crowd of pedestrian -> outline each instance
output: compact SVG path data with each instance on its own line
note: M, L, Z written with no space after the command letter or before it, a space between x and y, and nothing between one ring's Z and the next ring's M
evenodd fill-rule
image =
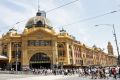
M84 67L78 68L66 69L68 68L64 69L66 68L58 69L54 68L56 69L34 69L34 68L29 70L32 74L47 75L66 75L64 76L71 75L75 75L75 74L80 76L78 77L83 77L83 76L87 77L88 76L92 78L90 79L109 79L109 77L111 77L116 78L114 79L120 78L120 67L102 67L96 66L98 67Z
M120 78L120 67L105 67L95 66L97 67L93 66L95 67L91 66L93 67L87 67L73 68L63 68L57 69L59 68L50 69L46 69L44 68L40 69L34 68L30 69L26 69L20 72L27 74L42 75L66 75L64 76L71 75L79 75L79 77L85 77L83 76L87 77L88 76L92 78L90 79L109 79L109 77L113 77L115 79ZM17 72L13 69L11 69L10 73L12 73Z
M30 69L29 71L33 73L34 74L47 75L52 75L50 74L55 75L68 75L79 74L79 69Z
M91 67L89 68L82 68L84 69L80 68L79 71L79 76L91 76L91 79L108 79L110 77L116 78L114 79L120 78L120 67Z

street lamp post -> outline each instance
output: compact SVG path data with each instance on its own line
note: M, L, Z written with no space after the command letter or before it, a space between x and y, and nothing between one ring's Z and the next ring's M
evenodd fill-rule
M18 70L18 44L16 44L16 74Z
M120 58L119 49L118 45L117 38L115 30L114 24L99 24L94 26L98 26L103 25L112 26L113 30L113 35L114 37L117 50L118 58L117 64L120 65Z

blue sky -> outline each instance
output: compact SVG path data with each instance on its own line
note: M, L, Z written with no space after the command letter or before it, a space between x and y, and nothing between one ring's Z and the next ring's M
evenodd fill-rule
M114 24L116 29L116 32L119 46L120 48L120 21L120 12L118 12L94 19L77 23L72 25L66 26L64 26L64 25L68 24L91 17L103 14L116 10L120 9L120 0L79 0L74 3L58 9L47 13L47 17L51 22L53 26L57 31L62 28L63 25L67 32L76 37L77 40L80 41L90 47L92 47L95 43L96 45L96 46L101 48L105 48L105 52L106 50L108 41L110 41L112 44L114 49L115 55L117 55L116 50L113 34L113 31L111 26L102 25L98 27L93 26L99 24ZM37 11L37 5L38 0L0 0L0 33L1 35L9 30L11 27L16 26L16 29L19 29L19 32L22 32L27 21L27 20L35 15ZM67 3L75 0L40 0L40 8L41 10L45 10L46 12L52 9ZM18 22L22 20L26 20L16 25L12 25Z

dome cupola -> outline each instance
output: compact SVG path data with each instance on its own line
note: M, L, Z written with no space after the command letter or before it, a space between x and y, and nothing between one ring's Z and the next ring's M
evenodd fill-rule
M47 24L47 26L51 26L51 25L50 21L46 18L46 12L45 11L41 11L38 7L38 13L37 11L36 16L29 19L25 27L25 28L29 29L33 27L45 27Z

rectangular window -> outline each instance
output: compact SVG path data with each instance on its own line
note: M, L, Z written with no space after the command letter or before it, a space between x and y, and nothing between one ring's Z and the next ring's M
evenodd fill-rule
M12 51L12 58L15 58L15 51Z
M16 52L18 51L12 51L12 58L16 58L17 54L19 59L20 57L21 59L21 51Z
M51 46L52 42L51 40L28 40L28 46Z
M39 41L37 41L39 40L35 41L35 46L39 46Z
M51 46L51 41L46 41L45 45Z
M63 50L59 50L58 52L58 56L60 56L64 57L64 51Z
M45 45L45 41L42 41L40 42L42 47L43 46Z
M21 58L21 51L18 51L18 58Z
M73 60L71 58L70 60L70 64L73 64Z
M7 56L7 52L3 52L3 55L6 56Z

